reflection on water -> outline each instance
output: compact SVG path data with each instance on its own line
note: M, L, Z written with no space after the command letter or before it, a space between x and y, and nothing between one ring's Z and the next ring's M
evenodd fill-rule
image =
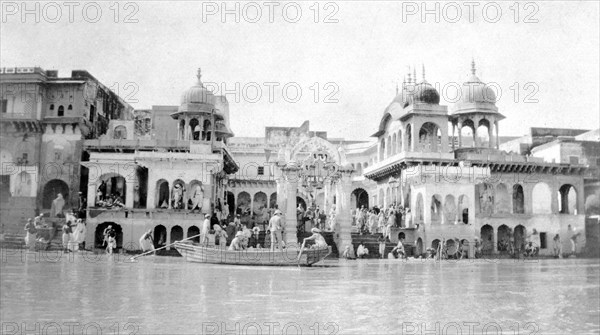
M134 263L126 262L124 258L63 257L54 261L31 254L25 256L2 250L1 265L1 318L4 335L25 328L55 333L51 327L61 327L63 334L67 334L70 326L77 334L84 330L92 334L101 329L104 334L137 334L248 333L330 334L339 333L419 333L428 330L438 333L456 333L457 328L467 335L470 328L476 332L501 330L505 333L586 333L599 331L600 267L597 260L569 259L528 262L509 260L494 261L426 262L409 263L396 260L374 261L327 261L325 266L315 266L311 268L226 266L186 263L182 258L146 257Z

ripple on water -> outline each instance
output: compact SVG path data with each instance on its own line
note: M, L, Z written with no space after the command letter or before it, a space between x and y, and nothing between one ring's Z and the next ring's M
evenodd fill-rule
M0 319L14 322L95 322L109 327L116 323L135 322L141 333L198 333L205 322L259 322L298 323L305 333L312 333L316 322L323 334L325 325L337 325L339 333L398 333L402 328L412 324L445 325L452 323L478 322L482 325L497 322L506 333L512 333L516 322L522 330L533 321L541 333L568 333L598 332L600 267L596 260L543 260L529 264L507 260L488 262L409 263L394 261L328 261L325 266L315 266L311 268L226 266L186 263L182 258L146 257L136 262L124 262L125 258L109 258L101 256L91 261L82 257L64 258L54 262L8 256L2 262L0 295L2 302Z

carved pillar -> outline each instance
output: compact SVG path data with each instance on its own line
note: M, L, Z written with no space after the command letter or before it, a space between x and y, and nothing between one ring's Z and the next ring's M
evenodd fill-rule
M128 208L133 208L134 206L134 198L135 184L133 180L126 180L126 188L125 203L125 207Z
M171 238L171 228L173 227L166 227L166 237L165 244L170 244ZM166 249L166 250L170 250L170 246L167 246Z
M458 143L460 149L462 146L462 133L461 135L462 129L462 121L458 121L457 128L458 134L458 138L459 140Z
M287 198L285 224L284 235L285 233L284 241L286 244L298 244L297 235L297 222L295 202L296 195L297 191L298 181L298 171L295 169L289 169L287 172Z
M494 132L495 124L494 122L490 122L490 126L488 130L488 134L489 140L488 147L490 148L494 148L495 144L494 139Z
M452 134L451 141L452 149L454 152L455 148L455 140L454 142L455 134L456 126L453 122L452 125Z
M414 152L415 150L416 152L416 144L419 140L418 135L418 131L414 128L416 128L414 122L411 126L411 146L410 151Z
M173 182L170 182L169 185L169 195L167 201L168 205L168 209L171 209L172 207L172 203L171 205L172 200L172 196ZM160 208L160 203L159 206Z
M354 250L352 246L351 228L352 222L350 212L350 200L351 178L351 174L347 172L342 172L342 175L340 179L337 183L337 194L336 198L337 202L336 206L337 208L337 215L336 219L338 222L338 249L340 253L344 252L346 246L350 246L351 257L354 257Z
M329 212L329 203L328 199L330 192L331 194L330 188L330 184L329 180L325 180L324 183L324 198L322 206L323 210L323 213L327 215Z
M184 133L183 131L184 136L183 140L189 140L190 138L189 123L189 119L186 115L185 119L184 128Z
M492 237L493 251L492 249L493 254L498 254L498 238L497 233L498 235L498 229L494 227L492 227L493 230ZM482 240L481 242L483 243L484 241Z
M285 193L284 192L284 185L285 181L283 176L281 176L276 178L276 183L277 203L277 208L285 214L284 211L285 207L284 206Z

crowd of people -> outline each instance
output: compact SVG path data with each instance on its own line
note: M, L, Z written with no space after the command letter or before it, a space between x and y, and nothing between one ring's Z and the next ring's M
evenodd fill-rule
M353 222L353 226L356 226L360 234L371 234L373 235L379 233L383 234L383 238L389 241L391 236L391 227L405 227L410 226L410 222L411 218L410 213L410 208L404 208L401 204L393 203L386 208L381 209L375 206L370 209L366 208L363 206L359 209L352 209Z
M85 245L86 225L83 219L77 217L72 213L65 213L65 221L61 228L62 234L62 248L64 252L73 252L81 249L85 249ZM33 218L29 218L26 223L24 229L26 233L25 240L26 247L31 250L35 249L37 244L41 248L46 249L50 247L51 240L54 235L52 231L48 235L42 234L42 230L53 229L55 228L46 224L43 214Z

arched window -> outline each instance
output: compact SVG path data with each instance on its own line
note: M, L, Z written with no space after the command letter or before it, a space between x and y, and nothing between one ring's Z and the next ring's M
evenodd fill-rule
M73 109L72 105L69 105L67 109L68 111L69 109L69 111Z
M210 141L211 139L211 123L209 120L205 120L203 126L202 140Z
M559 213L564 214L577 214L577 193L576 188L569 184L565 184L560 187L559 192Z
M127 130L125 126L121 125L120 125L116 127L115 126L113 133L113 138L116 139L127 139Z
M54 104L51 104L49 108L50 111L54 111L55 108Z
M61 104L61 106L59 106L57 114L57 116L64 116L64 108Z

